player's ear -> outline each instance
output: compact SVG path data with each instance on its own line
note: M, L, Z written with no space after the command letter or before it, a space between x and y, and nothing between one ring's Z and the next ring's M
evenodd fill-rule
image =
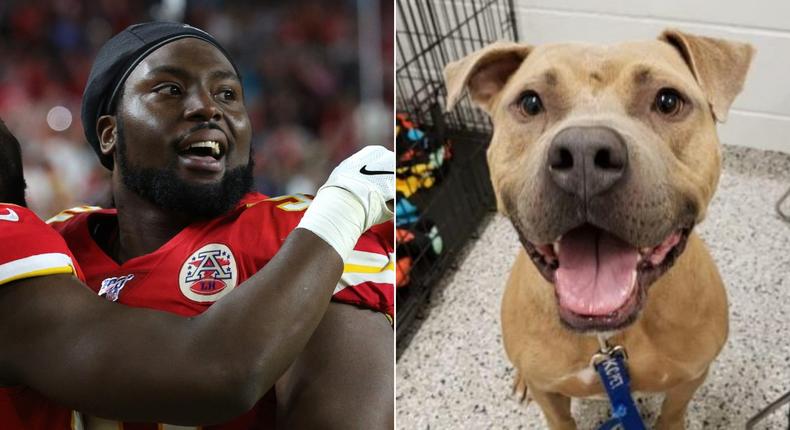
M100 148L103 155L110 156L113 154L118 140L117 135L117 122L114 115L104 115L98 118L96 127L97 135L99 138Z

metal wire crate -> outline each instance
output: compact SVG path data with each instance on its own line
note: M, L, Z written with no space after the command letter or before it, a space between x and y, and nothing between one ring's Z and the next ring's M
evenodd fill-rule
M419 209L419 214L404 227L419 234L428 234L418 246L399 247L399 279L408 274L408 286L399 287L397 293L397 336L400 343L433 285L455 261L458 252L477 229L484 216L495 207L484 153L491 138L492 127L488 117L479 111L466 96L451 113L445 112L446 91L442 75L444 66L498 40L518 40L512 0L451 1L447 0L398 0L396 30L397 53L396 66L397 111L406 114L425 136L425 140L405 141L399 139L396 145L399 156L398 170L401 187L412 187L405 191L409 203ZM429 171L431 187L422 187L421 179L413 177L415 170L424 171L422 164L433 165L434 169ZM453 154L443 166L437 167L431 154L440 147ZM429 231L437 231L441 238L441 252L436 252L436 239ZM407 163L404 159L420 153L426 158L415 163L413 158ZM401 267L402 258L408 258L408 267Z

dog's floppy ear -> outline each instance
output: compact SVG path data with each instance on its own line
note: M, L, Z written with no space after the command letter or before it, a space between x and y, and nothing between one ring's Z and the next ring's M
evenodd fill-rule
M526 57L531 48L527 45L501 41L490 45L446 66L444 72L447 94L446 111L452 110L461 97L465 88L469 89L472 100L489 113L491 98L502 89L509 78L518 68Z
M748 44L713 38L692 35L673 29L667 29L661 34L660 39L674 46L681 54L706 96L716 119L721 122L725 122L730 107L734 99L742 89L743 83L754 53L754 48Z

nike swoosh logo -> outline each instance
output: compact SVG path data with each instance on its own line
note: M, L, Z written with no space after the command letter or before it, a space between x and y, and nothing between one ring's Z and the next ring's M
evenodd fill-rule
M0 220L12 222L16 222L19 221L19 217L17 213L11 209L10 208L6 208L6 209L8 213L4 215L0 215Z
M360 173L364 174L365 175L390 175L394 174L394 171L383 171L367 170L367 166L365 165L360 169Z

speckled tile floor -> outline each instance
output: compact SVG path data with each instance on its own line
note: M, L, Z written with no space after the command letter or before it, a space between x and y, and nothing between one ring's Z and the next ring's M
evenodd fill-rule
M774 203L790 185L790 155L726 146L724 154L725 166L718 190L705 221L697 228L712 250L726 284L730 301L730 335L727 345L716 361L708 378L692 401L687 418L687 429L742 429L747 419L771 401L790 389L790 224L783 223L774 210ZM502 216L490 217L479 239L466 250L457 270L435 287L415 326L408 346L400 350L397 365L397 429L543 429L547 426L536 404L519 405L510 394L513 371L504 354L499 325L500 301L508 271L519 246L514 230ZM574 416L582 429L593 429L598 421L605 418L608 404L602 401L582 400L573 402ZM787 426L787 406L759 425L759 429L781 429ZM660 398L651 397L639 405L649 424L654 420L660 404Z

